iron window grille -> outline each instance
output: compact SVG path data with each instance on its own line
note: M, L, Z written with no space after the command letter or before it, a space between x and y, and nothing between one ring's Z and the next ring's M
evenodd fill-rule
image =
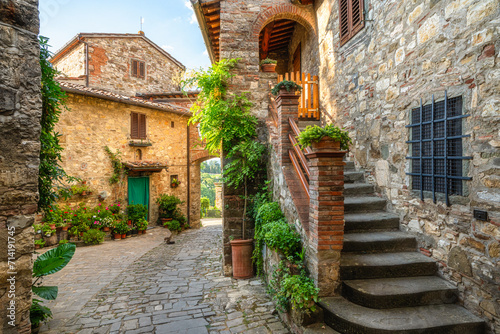
M436 193L444 193L446 205L450 206L449 195L463 195L463 181L473 179L463 176L463 161L473 158L469 156L463 156L463 146L462 139L471 136L463 134L462 120L471 115L462 113L463 105L461 96L448 98L445 90L445 100L436 103L433 94L431 103L424 106L421 98L419 107L412 109L410 124L406 126L410 131L410 140L406 142L410 145L410 156L406 157L411 160L411 172L406 174L411 176L412 190L420 190L420 198L424 200L424 191L431 191L434 203L436 203Z

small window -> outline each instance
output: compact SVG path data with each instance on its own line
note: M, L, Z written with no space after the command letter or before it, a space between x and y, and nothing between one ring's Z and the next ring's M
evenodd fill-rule
M171 128L174 128L174 121L171 121Z
M132 112L131 115L131 138L134 139L146 139L146 115Z
M143 78L145 78L145 62L137 60L132 60L131 67L131 73L132 77Z
M436 192L445 194L446 205L449 205L449 195L463 195L463 181L472 179L463 175L464 170L463 161L472 158L463 156L463 138L470 136L463 134L463 118L470 116L463 114L462 96L447 98L445 94L445 100L436 103L433 98L432 103L412 109L410 123L407 127L410 128L410 138L408 142L410 151L411 169L411 189L420 191L422 200L424 196L424 191L432 192L434 202L436 202Z
M361 30L364 26L364 0L339 0L339 14L340 28L339 26L340 34L340 44L343 45Z

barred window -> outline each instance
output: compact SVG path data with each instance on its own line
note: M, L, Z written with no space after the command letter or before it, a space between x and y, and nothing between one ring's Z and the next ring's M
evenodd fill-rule
M463 118L470 116L462 113L463 105L461 96L448 98L445 92L445 100L436 103L433 96L431 103L424 106L421 101L420 107L412 109L410 119L410 140L408 141L410 154L411 168L411 189L420 191L420 198L424 199L424 191L432 192L434 202L436 202L436 192L445 194L446 205L449 205L449 195L463 195L463 181L472 179L464 176L463 160L472 158L463 156L463 138L471 136L463 134Z

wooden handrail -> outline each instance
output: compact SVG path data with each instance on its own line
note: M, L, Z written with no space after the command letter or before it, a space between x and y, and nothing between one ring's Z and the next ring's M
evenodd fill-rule
M296 158L295 156L295 152L293 150L289 150L289 156L295 169L298 176L304 189L306 194L307 194L308 198L310 198L309 188L309 184L305 177L303 172L300 170L299 163Z
M300 162L308 177L310 177L310 171L306 158L304 154L300 148L295 138L292 134L289 134L289 138L293 146L295 153L299 159Z
M294 119L290 117L289 119L289 123L290 125L294 136L297 137L299 136L301 132L297 124ZM307 146L304 150L306 154L312 153L311 149L308 147Z

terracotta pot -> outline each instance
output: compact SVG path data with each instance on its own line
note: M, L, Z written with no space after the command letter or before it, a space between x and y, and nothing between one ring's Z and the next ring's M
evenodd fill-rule
M117 233L114 233L114 239L117 240L121 239L121 234Z
M109 232L110 230L110 228L108 227L104 227L103 230L105 232Z
M253 269L252 257L253 245L253 239L248 239L246 240L232 240L230 241L232 253L233 278L238 279L245 279L250 278L254 276Z
M335 141L331 138L329 137L324 137L318 142L313 142L311 145L313 151L317 151L321 152L326 151L340 151L340 141Z
M40 245L39 244L35 244L35 249L40 249Z
M121 234L121 238L124 239L126 239L127 235L125 234Z
M49 224L49 226L52 230L56 229L56 228L55 224Z
M64 226L63 228L62 226L62 231L68 231L69 227L68 226Z
M275 71L277 64L262 64L261 66L262 72L266 72L271 73L275 72Z
M83 237L84 232L80 232L80 236Z

